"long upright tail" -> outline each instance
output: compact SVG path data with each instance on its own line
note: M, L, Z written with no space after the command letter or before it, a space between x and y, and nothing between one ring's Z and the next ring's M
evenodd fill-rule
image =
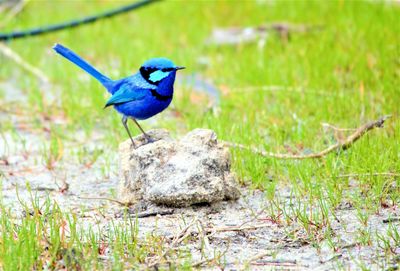
M101 83L106 87L108 87L112 81L112 80L101 73L75 53L69 49L59 44L55 44L53 48L56 52L75 64L94 77Z

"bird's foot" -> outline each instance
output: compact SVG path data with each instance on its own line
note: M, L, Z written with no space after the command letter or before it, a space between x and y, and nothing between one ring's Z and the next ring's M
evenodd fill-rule
M153 143L160 140L160 138L155 139L150 136L149 134L145 133L144 136L147 142L145 143L148 144Z
M155 142L156 140L152 138L148 135L146 133L145 137L147 141L146 144L149 144Z
M136 149L141 146L147 145L148 144L153 143L159 140L160 139L153 139L150 135L146 134L144 134L145 142L144 142L138 146L134 143L133 139L131 139L131 143L130 145L131 149Z

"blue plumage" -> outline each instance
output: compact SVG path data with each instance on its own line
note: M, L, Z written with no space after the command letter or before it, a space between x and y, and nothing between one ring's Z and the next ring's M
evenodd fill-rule
M56 44L53 48L55 51L80 67L91 75L104 85L106 85L112 81L111 79L102 74L93 67L79 56L72 51L65 47L59 44Z
M173 97L173 86L175 79L176 71L184 68L175 65L171 60L164 58L154 58L147 61L141 66L139 72L131 76L118 80L113 80L102 74L79 56L67 48L57 43L53 48L55 51L75 64L87 72L99 81L112 95L106 103L105 107L113 105L116 110L123 115L122 122L134 146L133 140L127 126L127 121L130 117L137 125L149 141L151 141L150 137L145 133L136 120L142 120L147 119L159 113L168 107Z

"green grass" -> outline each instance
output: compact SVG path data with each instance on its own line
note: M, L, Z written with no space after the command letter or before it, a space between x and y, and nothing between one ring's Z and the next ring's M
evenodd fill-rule
M311 238L317 238L315 232L329 227L328 213L334 213L341 202L350 202L359 212L358 220L362 223L385 206L394 207L400 203L400 179L386 176L369 176L342 178L342 174L363 174L387 172L400 173L400 136L399 106L400 98L400 9L397 5L384 2L302 1L251 2L169 1L152 5L131 14L74 29L43 36L12 41L8 45L26 60L41 69L51 80L50 86L42 86L34 76L19 68L7 58L0 56L0 81L10 81L28 97L28 103L1 104L0 109L16 110L27 117L34 126L40 128L45 117L64 119L61 124L51 123L52 140L44 147L43 162L49 168L56 166L64 142L74 141L75 131L83 131L88 141L95 132L103 136L102 141L106 147L116 151L118 143L127 138L118 114L112 110L102 110L108 95L100 85L80 70L52 52L51 47L55 42L65 44L83 56L106 74L116 79L136 72L142 61L155 56L166 56L187 68L181 75L199 74L223 90L219 115L207 110L207 102L193 98L190 86L177 84L173 103L169 111L179 112L179 117L172 117L168 112L156 117L157 122L141 122L146 129L164 127L178 136L197 127L214 129L221 139L259 147L276 153L317 151L335 142L332 131L324 132L320 123L325 122L346 128L353 128L386 114L393 116L382 129L369 133L348 150L339 154L333 153L321 159L299 161L265 158L246 151L232 150L233 168L243 183L265 190L271 205L270 212L271 218L284 212L286 222L299 221ZM23 11L1 31L9 31L54 23L75 18L80 14L92 14L120 5L125 2L89 1L31 1ZM278 21L322 26L321 30L307 33L293 33L286 42L272 32L263 48L256 43L233 46L206 45L205 41L215 27L252 26ZM18 263L8 256L0 257L2 266L25 268L40 265L39 256L43 247L39 242L41 238L30 234L46 229L40 216L26 217L17 228L3 214L1 244L3 252L29 255L24 262ZM291 186L293 197L307 200L295 202L288 210L275 192L283 186ZM50 248L51 259L56 259L61 248L79 247L80 253L91 254L83 244L73 238L64 245ZM390 238L398 241L398 232L393 228L384 236L378 236L385 251L390 252ZM83 161L95 159L105 154L99 152L88 158L83 148L79 153L65 153ZM26 247L6 234L14 231L31 245ZM359 232L360 243L368 244L368 236L375 233ZM15 129L11 123L0 123L2 133ZM114 236L117 252L125 241L122 237ZM263 90L261 86L280 86L281 90ZM81 233L95 243L96 234ZM200 58L207 58L208 65L200 64ZM7 89L0 89L2 98ZM52 216L55 224L60 219ZM57 97L52 101L49 96Z
M151 235L139 239L137 221L128 215L124 216L123 222L110 222L106 230L96 228L95 224L84 230L81 227L79 215L62 211L55 202L48 199L40 206L38 198L32 195L32 201L28 204L20 202L24 206L23 217L15 218L12 211L1 205L0 222L0 261L3 270L28 270L32 269L39 270L45 269L58 270L65 268L69 270L100 270L111 267L115 270L137 269L145 263L146 257L172 258L177 268L184 270L190 266L190 255L183 249L174 251L174 256L168 249L163 238L155 235ZM112 251L111 256L104 256L107 249Z

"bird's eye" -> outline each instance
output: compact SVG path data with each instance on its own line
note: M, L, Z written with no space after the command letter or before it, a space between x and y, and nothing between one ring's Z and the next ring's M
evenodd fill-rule
M169 72L174 70L174 68L163 68L161 69L153 67L144 67L142 66L139 71L140 71L140 73L145 80L151 84L158 85L158 84L162 79L166 78L169 74Z
M141 75L147 80L149 78L150 74L157 70L156 68L145 67L141 67L140 70Z

